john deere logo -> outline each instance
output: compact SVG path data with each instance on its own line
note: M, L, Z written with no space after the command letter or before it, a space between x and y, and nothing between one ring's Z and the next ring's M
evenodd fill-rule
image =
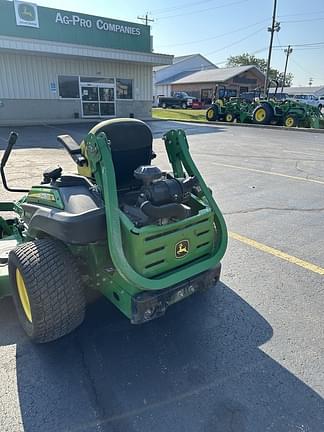
M181 258L188 254L189 250L189 241L187 240L183 240L179 242L178 242L175 247L175 254L176 258Z
M19 16L22 20L31 21L35 21L36 16L35 15L35 11L32 5L26 4L27 3L23 3L18 5L18 12Z
M16 0L14 3L16 18L16 24L20 26L37 27L39 27L37 8L37 5L34 4Z

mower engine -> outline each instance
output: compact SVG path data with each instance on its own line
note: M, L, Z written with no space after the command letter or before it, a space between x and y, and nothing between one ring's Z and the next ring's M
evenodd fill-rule
M135 226L140 227L152 224L165 225L176 220L183 220L197 213L188 204L194 187L198 185L196 177L180 178L175 178L170 174L163 172L156 166L140 166L134 172L134 177L142 184L139 190L126 193L121 200L121 207L124 213L128 216Z

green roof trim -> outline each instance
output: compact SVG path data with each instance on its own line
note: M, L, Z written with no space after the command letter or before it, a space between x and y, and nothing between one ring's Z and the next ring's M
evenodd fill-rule
M150 27L142 24L134 23L62 10L43 7L27 2L10 2L6 0L0 0L0 35L28 39L33 39L54 42L75 44L79 45L142 52L146 53L151 52Z

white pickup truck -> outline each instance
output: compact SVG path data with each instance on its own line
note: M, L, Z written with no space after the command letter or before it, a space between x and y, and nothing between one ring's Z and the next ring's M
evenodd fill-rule
M324 96L320 96L318 97L312 94L298 94L296 95L292 98L298 102L304 103L317 107L321 110L324 106Z

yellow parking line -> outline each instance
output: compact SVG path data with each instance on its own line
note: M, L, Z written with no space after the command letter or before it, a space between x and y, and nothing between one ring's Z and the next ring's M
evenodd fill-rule
M301 267L309 271L322 275L324 275L324 268L322 268L309 262L303 260L283 252L277 249L273 248L241 235L233 232L229 232L229 237L236 240L255 248L266 253L273 255L281 259Z
M324 184L324 181L317 180L313 179L303 178L305 177L291 176L286 174L275 172L256 169L239 166L214 162L213 161L213 165L217 165L231 168L244 170L259 173L288 178L294 180L311 182L319 184Z

